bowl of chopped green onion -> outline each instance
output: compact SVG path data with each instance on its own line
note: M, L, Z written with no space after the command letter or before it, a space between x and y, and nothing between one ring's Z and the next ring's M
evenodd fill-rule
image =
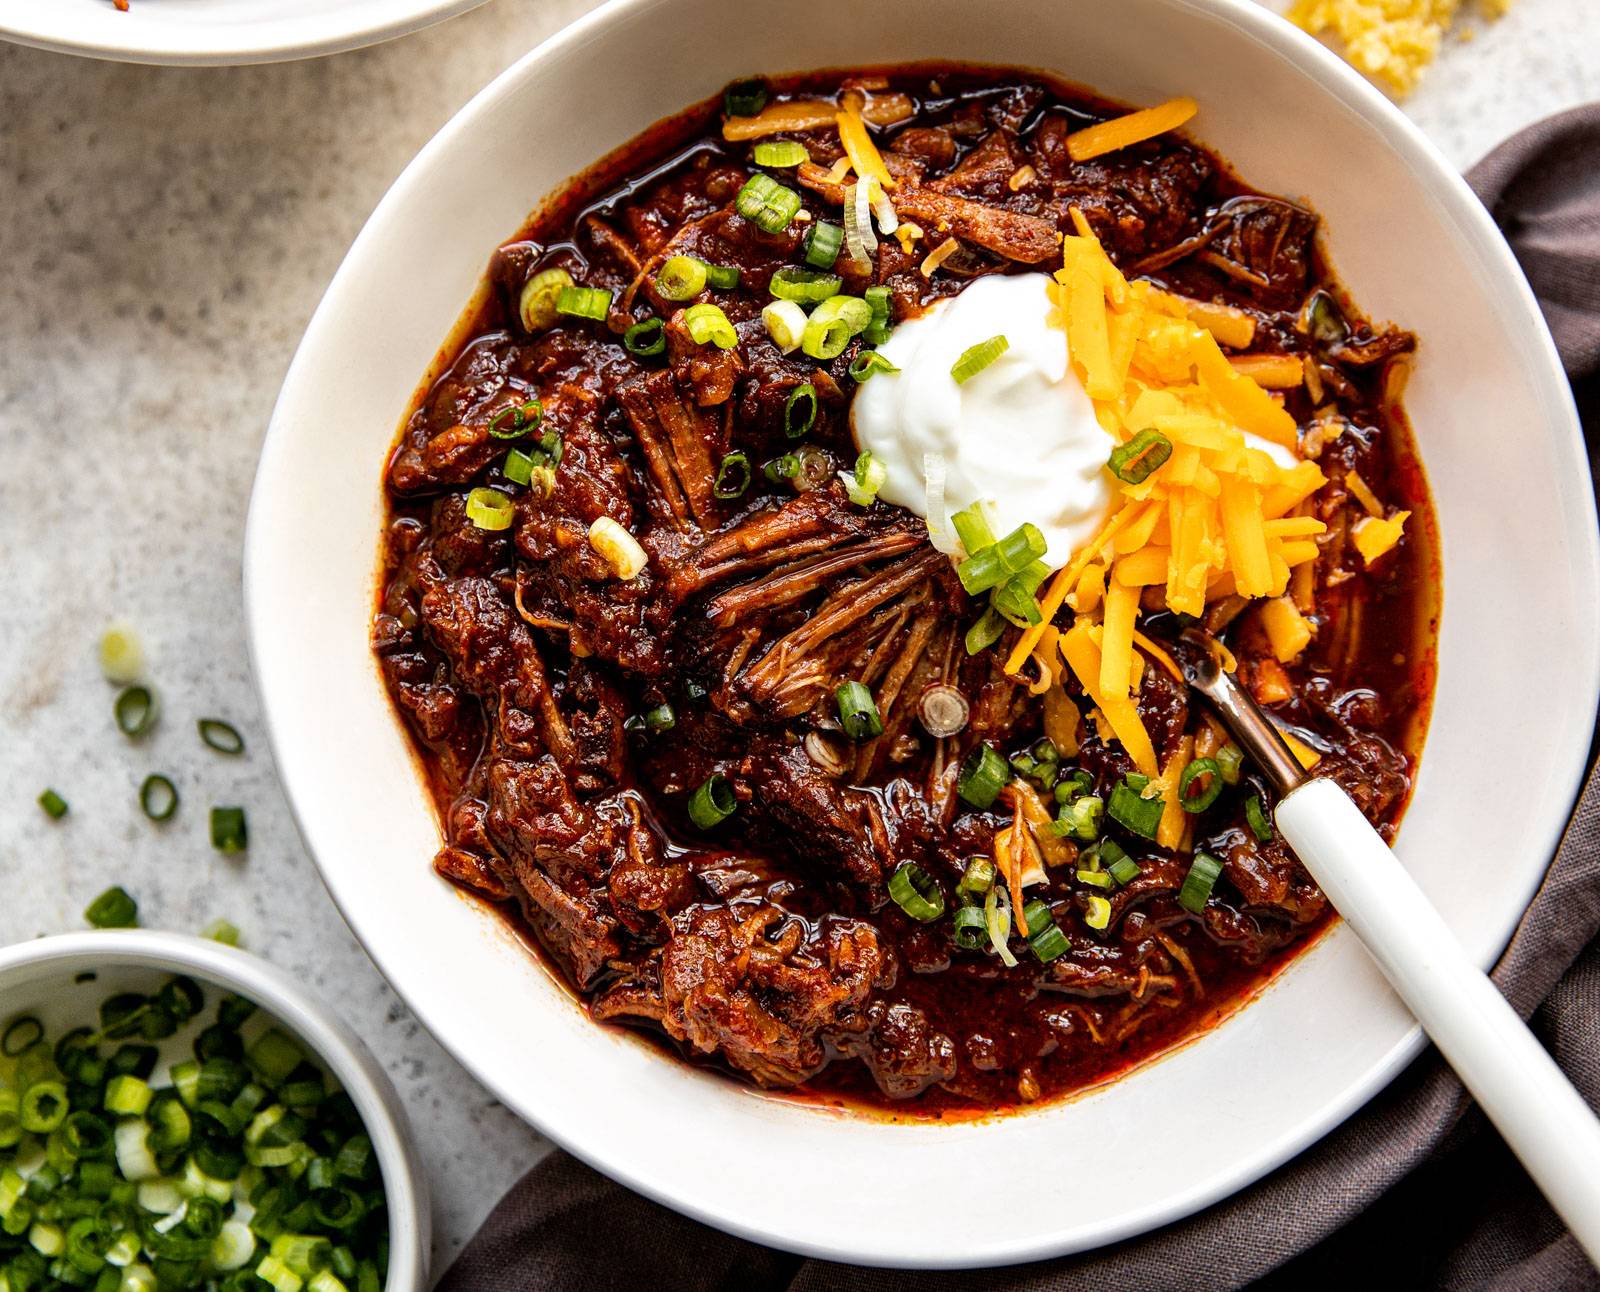
M0 1292L179 1292L412 1292L425 1286L429 1229L425 1188L402 1109L387 1077L352 1031L279 968L219 942L170 933L122 929L50 937L0 950Z

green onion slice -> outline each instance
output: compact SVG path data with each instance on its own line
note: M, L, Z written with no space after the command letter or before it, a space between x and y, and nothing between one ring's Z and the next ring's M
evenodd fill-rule
M108 681L122 685L128 685L139 680L144 668L144 653L139 637L131 625L123 621L117 621L107 626L102 635L99 646L99 659L102 673Z
M775 459L768 461L762 468L764 476L770 483L777 485L793 479L799 473L800 465L798 454L786 453Z
M998 360L1009 348L1008 339L1002 334L987 339L970 347L961 354L951 369L951 375L958 384L963 384Z
M69 806L66 800L57 792L53 789L47 788L38 797L37 802L44 812L53 819L60 820L69 812Z
M593 320L603 320L607 318L610 310L613 293L608 289L567 286L561 289L556 299L556 312L562 315Z
M747 78L730 83L724 91L724 110L728 116L753 116L758 114L768 101L769 93L766 83L758 78Z
M836 701L842 726L846 734L856 740L872 738L882 734L883 726L880 715L869 689L859 681L848 681L836 688Z
M1205 852L1196 852L1192 863L1178 896L1178 902L1185 909L1196 915L1200 915L1210 896L1222 868L1221 862Z
M991 859L979 856L969 861L957 886L957 896L964 900L977 900L983 897L995 883L997 875L997 868Z
M203 744L217 752L232 756L241 754L246 746L243 738L236 728L224 720L212 718L201 718L197 724L198 732Z
M1047 544L1042 532L1030 523L1025 523L1004 538L981 548L958 565L957 574L965 589L971 596L986 591L1029 569L1044 556Z
M871 506L887 479L888 469L886 464L868 450L858 456L853 472L844 478L847 495L853 504L861 506Z
M140 807L148 819L157 822L167 821L175 814L179 801L179 795L172 780L162 774L152 774L142 782L139 792Z
M7 1057L15 1058L43 1039L44 1031L43 1026L39 1019L31 1014L13 1020L0 1035L0 1053Z
M698 259L685 255L676 255L667 259L656 272L654 283L657 293L667 300L676 301L689 300L696 296L707 286L707 265Z
M951 515L951 523L969 557L996 543L990 514L991 506L981 500Z
M1159 797L1148 799L1142 797L1139 786L1134 785L1130 776L1112 789L1107 806L1107 811L1111 818L1130 831L1148 839L1155 839L1157 830L1164 808L1164 800Z
M980 950L987 942L986 918L982 907L977 905L959 907L954 914L954 926L953 935L956 945L963 950Z
M666 351L665 325L661 319L652 317L629 327L623 337L624 347L632 354L641 358L658 356Z
M1155 429L1146 429L1112 451L1108 464L1113 474L1125 483L1138 484L1142 482L1170 458L1172 451L1171 441Z
M748 456L741 451L734 451L724 456L715 479L713 491L715 497L722 500L731 500L739 497L748 489L753 474Z
M810 155L805 146L797 141L785 140L783 141L765 141L756 143L753 152L753 159L757 165L778 168L789 168L798 166L810 160Z
M991 807L1009 778L1009 768L1005 760L985 741L979 744L966 758L959 774L957 786L959 796L977 810L986 810Z
M468 493L465 508L467 517L477 528L487 531L504 531L512 526L515 515L515 505L513 499L497 490L485 487L476 487Z
M730 266L706 264L707 285L716 290L731 290L739 285L741 278L741 269L737 266Z
M646 728L652 733L659 734L672 729L676 722L675 711L670 703L664 703L650 709L643 715Z
M769 336L782 353L788 355L801 346L807 324L807 316L802 306L793 300L776 299L764 305L761 316L763 324Z
M755 173L745 183L735 198L735 208L739 215L750 220L766 233L777 234L787 229L803 203L799 193L779 183L770 176L763 173Z
M734 813L738 805L731 787L723 774L717 773L709 777L691 795L688 805L688 813L692 822L701 829L710 829Z
M86 907L83 914L87 923L93 928L121 928L138 927L138 909L136 901L120 886L112 886L104 891Z
M811 430L817 419L819 405L816 387L810 383L803 383L794 388L785 401L784 416L784 428L786 437L792 440L802 438Z
M1114 881L1120 886L1125 886L1130 883L1140 875L1141 870L1137 862L1125 854L1109 864L1108 872Z
M159 707L152 691L143 685L126 687L117 697L114 706L114 714L117 727L123 734L131 739L136 739L147 733L156 722Z
M864 383L877 373L897 373L902 371L875 349L867 349L861 351L848 367L849 375L859 384Z
M213 848L226 854L232 854L245 851L248 845L248 832L245 810L241 807L212 807L210 814L210 835Z
M1244 754L1242 750L1236 743L1230 742L1220 748L1215 755L1224 783L1228 785L1237 785L1241 777Z
M689 307L684 314L684 321L695 343L701 345L711 342L718 348L725 350L733 348L738 342L738 334L722 309L715 304L701 303Z
M526 487L531 484L536 465L534 457L518 449L510 449L502 466L502 471L508 482Z
M1007 623L996 610L991 607L985 610L983 614L965 633L965 648L968 655L974 655L994 645L1004 633Z
M1112 911L1110 901L1102 895L1092 894L1087 896L1084 922L1091 929L1102 931L1108 927Z
M843 243L843 230L841 226L825 221L818 220L809 225L800 245L802 257L806 264L814 269L831 270L836 262Z
M1029 944L1040 963L1049 963L1058 958L1068 950L1070 945L1066 936L1058 926L1048 905L1041 900L1035 899L1028 902L1023 909L1023 918L1028 930Z
M794 267L783 267L774 272L769 279L769 291L773 296L803 305L819 304L838 294L842 285L842 279L836 274L816 270Z
M530 433L537 427L543 416L543 405L536 397L522 403L501 409L493 416L488 424L488 434L497 439L518 439Z
M1275 830L1264 809L1260 795L1252 795L1245 800L1244 811L1247 824L1258 840L1263 843L1271 841L1275 834Z
M1189 814L1198 814L1210 807L1220 795L1224 783L1219 765L1215 759L1207 757L1193 760L1186 767L1180 779L1179 790L1179 804ZM1195 794L1190 792L1203 777L1208 778Z
M992 949L1007 968L1015 968L1019 962L1007 946L1011 928L1011 913L1010 900L1004 885L994 884L984 897L985 924Z
M573 285L572 275L564 268L554 268L541 271L529 279L522 290L519 300L519 315L524 328L530 332L536 332L553 326L557 320L557 301L562 290Z
M944 896L936 881L917 862L902 862L891 875L887 885L890 896L909 917L922 923L929 923L939 918L945 910Z

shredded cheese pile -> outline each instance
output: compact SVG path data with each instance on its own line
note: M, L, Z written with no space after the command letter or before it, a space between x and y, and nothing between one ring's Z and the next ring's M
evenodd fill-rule
M1423 71L1436 55L1445 33L1463 6L1463 0L1295 0L1286 17L1313 35L1336 37L1347 60L1361 72L1388 85L1398 96L1411 93ZM1501 16L1509 7L1510 0L1480 0L1480 8L1491 18Z

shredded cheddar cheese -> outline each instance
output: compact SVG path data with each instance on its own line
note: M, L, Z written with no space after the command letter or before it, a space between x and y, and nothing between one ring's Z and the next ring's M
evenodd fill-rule
M1074 161L1083 162L1180 127L1196 114L1198 107L1194 99L1181 95L1155 106L1135 112L1073 132L1067 139L1069 153Z
M1369 567L1394 547L1402 535L1403 527L1411 512L1401 511L1391 518L1385 519L1369 516L1358 521L1351 531L1351 537L1365 564Z
M836 124L845 153L859 178L863 180L875 180L886 190L894 188L894 182L880 153L870 136L861 112L861 97L857 94L845 94L843 106L836 116Z

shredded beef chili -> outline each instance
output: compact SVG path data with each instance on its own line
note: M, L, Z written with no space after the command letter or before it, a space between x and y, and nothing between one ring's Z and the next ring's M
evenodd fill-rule
M1104 818L1101 829L1139 868L1110 890L1078 883L1068 863L1028 894L1047 903L1069 949L1045 964L1015 935L1016 968L954 941L958 880L1011 816L1004 803L978 812L956 793L960 765L982 740L1024 768L1040 754L1044 703L1001 671L1017 630L970 656L963 635L979 613L917 516L883 502L855 505L834 475L856 460L847 415L859 338L829 362L779 352L760 320L772 272L798 263L807 222L840 220L834 126L725 141L719 100L664 123L570 185L491 259L488 291L406 423L386 473L391 510L372 642L391 693L423 756L443 819L438 872L522 920L597 1019L629 1024L760 1085L937 1116L992 1110L1082 1089L1196 1032L1257 987L1331 920L1327 900L1276 837L1262 842L1244 814L1251 795L1270 813L1271 791L1247 767L1193 823L1194 848L1221 861L1221 873L1198 915L1176 900L1192 862ZM1066 136L1119 110L1018 72L926 68L844 80L867 90L900 217L924 229L919 243L882 237L870 279L838 259L846 294L887 285L896 322L984 274L1055 268L1075 204L1126 275L1255 316L1254 353L1303 356L1308 381L1284 396L1328 481L1311 506L1330 525L1312 573L1294 593L1317 633L1290 665L1276 660L1252 607L1234 597L1207 608L1247 682L1389 834L1407 798L1431 690L1434 583L1427 494L1395 401L1414 338L1366 323L1330 281L1309 209L1247 188L1213 155L1170 134L1082 163L1070 159ZM738 330L734 348L699 343L653 274L673 254L740 271L737 286L701 292ZM810 163L769 173L803 197L800 216L771 233L735 211L758 142L801 141ZM612 296L603 321L560 315L526 327L520 299L532 276L555 268ZM1035 790L1054 811L1052 783L1082 769L1104 799L1133 764L1089 722L1077 754L1034 766ZM1162 755L1205 720L1160 667L1144 668L1136 701ZM1363 511L1344 483L1354 472L1385 503L1414 513L1399 547L1367 569L1348 533ZM889 897L888 879L909 860L933 879L944 913L922 924ZM935 740L918 719L920 697L934 684L957 687L971 708L963 731ZM853 741L842 730L834 691L846 679L868 684L883 732ZM649 561L625 580L587 539L602 515L634 535ZM704 829L691 819L691 796L715 775L735 810ZM470 492L487 486L514 500L508 528L482 528ZM771 86L772 103L839 95L836 75ZM801 439L785 435L786 403L808 382L819 411ZM921 262L950 235L960 246L929 276ZM1103 931L1084 920L1094 896L1112 907ZM750 485L723 475L732 453L750 463Z

